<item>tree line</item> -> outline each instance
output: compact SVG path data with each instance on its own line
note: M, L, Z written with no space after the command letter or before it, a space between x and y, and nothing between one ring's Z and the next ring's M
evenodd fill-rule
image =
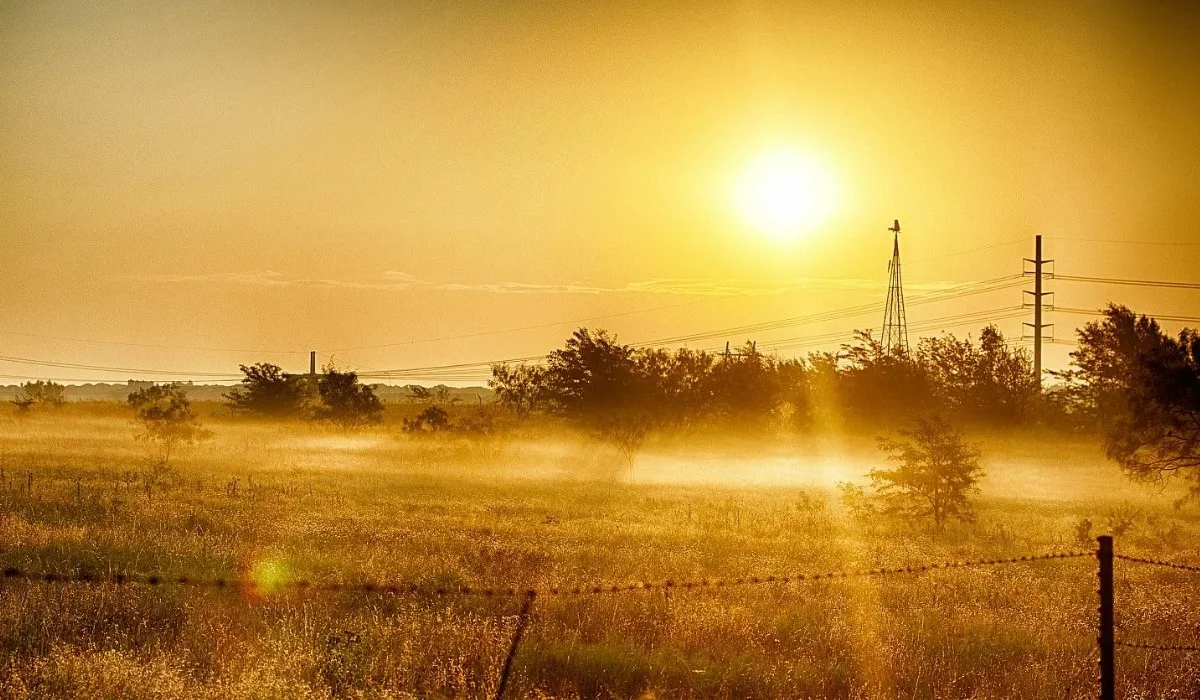
M1108 456L1133 478L1158 481L1179 477L1188 483L1190 497L1200 498L1200 333L1190 328L1171 336L1154 319L1111 304L1100 319L1081 328L1069 370L1048 373L1051 383L1044 392L1035 376L1029 351L1009 343L994 325L983 328L977 340L949 335L921 339L912 351L888 350L866 330L836 352L813 353L804 358L781 358L761 353L753 342L727 353L639 348L623 344L607 332L579 328L541 364L495 364L489 384L499 402L521 418L541 414L563 418L612 442L629 459L653 430L707 426L783 426L801 431L833 428L902 429L930 435L954 432L940 417L951 416L954 424L990 428L1037 426L1099 433Z
M921 339L911 352L888 350L869 332L861 331L837 352L814 353L802 358L782 358L760 352L753 342L727 353L631 347L603 330L578 329L541 364L495 364L490 382L499 407L519 420L541 414L567 420L608 440L631 460L650 431L710 426L783 427L794 430L864 427L875 430L911 425L914 416L953 416L954 423L993 427L1043 426L1100 432L1107 454L1131 476L1152 481L1179 477L1189 482L1191 496L1200 497L1200 333L1189 328L1171 336L1154 319L1111 304L1100 319L1081 328L1069 370L1049 373L1053 384L1041 391L1027 350L1009 343L993 325L983 328L977 340L949 335ZM327 366L320 375L293 375L270 363L240 366L242 383L223 396L234 413L270 417L304 417L351 429L381 422L384 407L372 387L361 383L356 373ZM128 397L149 439L187 442L202 434L182 385L144 387ZM455 421L435 400L404 426L413 435L458 431L487 435L496 429L495 406ZM39 380L24 384L12 401L18 411L64 403L63 386Z
M543 364L495 365L489 385L495 392L497 400L522 417L538 413L555 415L601 429L615 422L631 419L655 428L713 425L781 426L798 429L822 428L832 423L896 424L916 414L940 411L952 413L965 421L994 425L1017 425L1035 420L1040 410L1040 394L1027 350L1010 345L994 326L983 328L978 341L947 336L921 339L912 353L886 350L870 332L862 331L838 352L814 353L805 358L781 358L761 352L750 342L732 352L720 353L683 349L636 348L623 344L604 330L577 329L560 349L551 352Z

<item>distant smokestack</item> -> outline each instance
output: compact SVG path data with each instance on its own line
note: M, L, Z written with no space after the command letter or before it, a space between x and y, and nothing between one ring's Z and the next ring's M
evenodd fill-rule
M316 351L310 351L310 366L309 375L316 375Z

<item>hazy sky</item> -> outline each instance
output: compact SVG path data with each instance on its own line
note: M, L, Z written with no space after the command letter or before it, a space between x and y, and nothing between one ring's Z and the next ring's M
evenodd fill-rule
M616 315L591 321L635 343L877 302L867 316L756 333L760 345L880 324L891 243L886 227L899 217L910 294L1017 273L1040 232L1061 274L1200 282L1200 12L1154 3L937 4L685 3L217 3L189 2L0 3L0 356L102 366L236 373L236 363L270 359L303 370L308 349L330 350L339 364L376 369L448 364L541 354L562 342L575 319ZM799 240L779 243L751 228L732 203L734 182L755 157L785 147L823 162L836 179L840 205L834 217ZM1096 308L1111 298L1157 314L1200 315L1200 293L1056 281L1049 284L1061 307ZM909 309L910 324L992 309L1006 334L1021 334L1020 286ZM125 374L0 362L0 374L122 380ZM1059 339L1087 317L1054 313ZM1046 355L1060 365L1070 347L1055 344ZM184 348L286 350L305 355ZM696 348L724 345L717 337L692 343ZM983 323L946 328L962 335Z

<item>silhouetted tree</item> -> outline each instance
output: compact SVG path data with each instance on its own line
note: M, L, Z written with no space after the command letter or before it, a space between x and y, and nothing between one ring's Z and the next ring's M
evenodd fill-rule
M884 503L884 511L906 517L931 520L939 532L950 518L970 523L974 517L969 495L977 489L976 483L982 474L978 450L966 444L961 435L939 417L918 419L912 426L899 431L900 438L880 438L880 447L897 466L892 469L874 469L869 474L877 497Z
M311 392L307 378L286 373L279 366L269 363L259 363L250 366L240 365L239 369L244 374L240 387L223 395L229 407L236 412L275 417L302 415L307 409Z
M868 331L856 331L854 343L843 346L840 356L839 392L846 414L862 422L896 422L933 409L935 404L931 381L927 371L911 354L897 350L889 351Z
M523 364L510 365L506 364L497 364L492 366L492 377L488 383L500 404L510 409L519 417L524 418L544 404L546 397L546 371L539 366Z
M548 357L545 373L546 391L552 410L574 419L587 420L633 406L643 399L645 387L640 375L633 348L619 343L602 330L593 333L586 328L575 330L562 349L553 351Z
M1124 306L1109 305L1102 320L1088 324L1078 332L1079 347L1072 355L1074 369L1065 374L1074 390L1084 395L1094 408L1104 433L1106 453L1134 478L1163 479L1177 474L1191 482L1191 496L1200 498L1200 332L1187 328L1174 337L1165 334L1154 319L1138 315Z
M372 387L360 383L355 371L340 371L328 365L316 382L320 403L314 411L314 417L320 420L326 420L343 429L351 429L382 421L383 405Z
M28 411L32 406L48 407L59 407L65 403L65 387L52 381L39 380L24 383L11 401L20 411Z
M723 422L760 422L772 413L779 404L782 396L782 389L776 360L758 351L753 343L747 342L736 354L720 357L712 366L708 379L707 392L710 398L714 416Z
M659 424L654 383L638 360L638 353L629 346L621 344L602 330L594 333L582 328L574 332L563 349L554 351L549 355L545 373L546 399L553 410L585 427L616 447L630 464L650 431Z
M408 387L410 401L418 403L430 403L433 399L433 394L432 390L426 387L418 385L412 385Z
M426 435L444 432L450 430L451 424L448 412L439 406L427 406L418 415L411 419L404 419L403 430L408 433Z
M663 349L641 349L634 352L640 384L639 408L651 416L657 424L687 427L696 424L710 417L712 412L712 398L710 377L715 359L710 353L683 348L673 352Z
M159 459L164 466L168 464L177 447L194 444L208 435L201 425L192 409L184 388L178 385L154 385L139 389L128 396L127 402L133 408L141 429L136 438L157 445L159 449Z
M969 339L959 340L953 335L920 339L915 358L929 378L930 386L943 408L961 417L996 423L1014 424L1024 418L1037 398L1038 388L1029 354L1022 348L1009 348L1002 333L991 324L982 330L978 346Z

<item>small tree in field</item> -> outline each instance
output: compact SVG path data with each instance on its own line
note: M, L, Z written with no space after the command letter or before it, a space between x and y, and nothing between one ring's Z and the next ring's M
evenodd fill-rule
M35 405L45 407L59 407L65 403L65 387L52 381L39 380L22 384L20 389L11 402L19 411L26 411Z
M288 374L279 366L269 363L259 363L250 366L239 365L242 375L241 386L223 395L230 409L238 413L274 417L296 416L305 413L311 388L302 376Z
M598 437L613 446L625 460L627 469L632 477L634 462L646 440L652 426L652 422L649 417L636 411L630 411L625 413L607 417L600 420L596 430Z
M347 430L382 421L383 405L371 386L360 384L356 372L350 371L343 372L327 366L317 385L321 405L316 408L314 414L316 418L328 421L339 427Z
M418 435L432 435L448 431L452 427L449 415L444 409L438 406L428 406L412 419L404 419L403 424L403 430L407 433Z
M492 366L492 377L487 384L494 390L498 403L513 410L519 418L524 418L543 405L546 392L545 370L539 366L519 364L512 365L500 363Z
M192 409L183 387L176 385L153 385L141 389L129 395L128 402L133 409L141 429L136 438L158 446L160 463L164 466L168 465L171 457L180 447L191 445L208 436Z
M874 469L868 475L886 512L910 518L932 520L936 530L941 531L950 518L972 523L974 515L969 495L977 489L977 481L982 475L978 451L964 441L961 435L939 417L918 419L911 427L899 431L900 438L880 438L880 447L897 466L891 469Z

